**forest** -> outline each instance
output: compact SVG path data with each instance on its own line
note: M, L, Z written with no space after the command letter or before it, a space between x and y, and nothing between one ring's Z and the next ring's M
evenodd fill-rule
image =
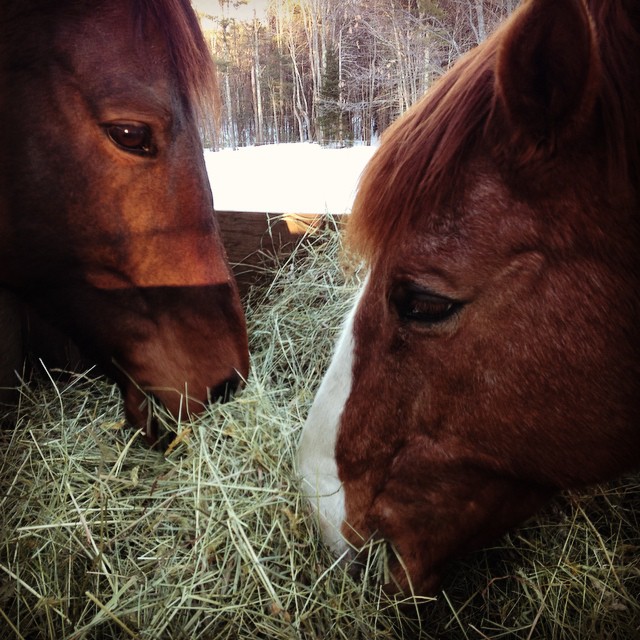
M251 0L215 0L216 12L197 11L217 66L221 105L220 124L205 145L215 149L274 143L313 141L329 146L344 146L375 141L388 125L420 98L432 83L448 69L459 56L482 41L517 5L520 0L270 0L248 19L235 17L238 5L246 4L245 14L251 15Z

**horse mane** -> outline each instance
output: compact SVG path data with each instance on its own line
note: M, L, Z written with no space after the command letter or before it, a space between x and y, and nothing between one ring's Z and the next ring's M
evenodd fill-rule
M203 35L196 15L189 0L130 0L133 30L132 36L139 45L140 55L144 55L150 36L157 32L163 41L183 99L193 110L195 116L206 121L211 121L211 116L220 112L216 70L213 59ZM44 41L48 38L51 28L60 18L71 21L83 19L88 12L109 11L110 5L121 4L121 0L3 0L2 19L0 26L0 52L14 68L35 69L46 65Z
M391 126L382 136L381 144L362 175L347 229L349 246L366 260L371 260L409 231L419 218L444 207L464 186L465 163L481 143L490 141L489 126L501 131L507 124L495 121L496 85L495 71L500 45L511 26L509 19L483 43L465 55L433 85L426 95ZM640 132L638 91L640 76L637 66L637 53L640 46L638 28L640 20L633 21L628 15L639 9L625 9L620 5L627 0L587 0L600 40L600 53L605 71L599 97L600 123L607 146L608 174L638 181L640 174L638 139ZM537 152L532 141L532 150L523 153L533 158Z
M600 48L605 70L602 80L603 85L599 104L602 126L605 130L605 136L608 146L609 172L625 181L640 185L640 67L637 62L640 51L640 6L633 0L589 0L587 4L596 25L600 41Z
M197 116L206 122L211 116L220 113L216 70L211 53L204 38L196 15L189 0L134 0L134 17L139 35L144 36L149 26L155 27L164 39L177 80L181 92L188 104L192 105Z
M380 146L362 174L347 228L347 236L350 246L365 258L369 258L386 246L390 245L394 237L403 236L415 216L428 208L435 209L455 192L464 159L477 142L478 134L490 111L493 88L492 62L495 51L493 39L464 57L449 72L441 77L425 96L387 129L382 137Z

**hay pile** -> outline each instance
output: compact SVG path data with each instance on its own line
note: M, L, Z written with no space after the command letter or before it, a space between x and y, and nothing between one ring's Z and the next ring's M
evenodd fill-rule
M58 383L47 379L23 387L16 428L0 432L0 629L2 638L87 638L322 639L467 638L622 639L640 638L640 538L639 534L640 492L636 478L594 491L581 499L569 496L558 500L525 528L453 568L445 592L432 602L386 601L379 589L385 581L385 550L374 546L362 576L355 581L317 542L317 534L297 491L292 461L301 426L331 352L333 342L358 281L357 274L345 282L340 266L340 246L335 232L329 232L281 264L270 288L253 291L247 303L253 369L246 389L231 403L211 407L201 419L178 427L175 441L166 454L150 451L138 435L123 426L119 396L111 385L82 374Z

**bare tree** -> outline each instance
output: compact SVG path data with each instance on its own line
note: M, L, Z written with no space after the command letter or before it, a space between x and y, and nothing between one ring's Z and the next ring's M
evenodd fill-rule
M428 88L461 54L483 40L518 5L518 0L270 0L267 18L261 22L257 19L244 23L223 12L222 16L208 16L208 23L215 25L206 32L221 75L222 131L220 144L233 147L244 144L314 140L344 144L352 140L371 141L396 118L418 100ZM222 7L228 7L231 0L219 0Z

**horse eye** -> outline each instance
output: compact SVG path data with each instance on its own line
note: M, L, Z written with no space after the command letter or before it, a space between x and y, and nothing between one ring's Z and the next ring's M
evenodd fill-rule
M442 322L452 316L461 308L462 304L449 298L435 294L408 284L400 284L392 293L391 300L401 318L410 321L428 324L434 324Z
M151 155L153 150L151 130L149 126L142 124L109 124L105 126L106 133L109 137L117 146L126 151L136 153L147 155Z

